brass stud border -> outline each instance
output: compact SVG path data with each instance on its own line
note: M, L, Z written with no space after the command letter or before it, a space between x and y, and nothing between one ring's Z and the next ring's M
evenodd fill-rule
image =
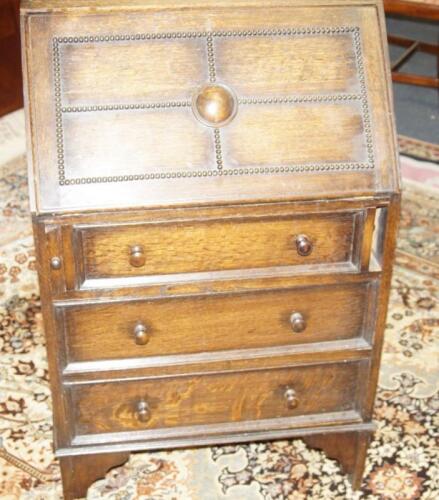
M307 95L283 97L274 97L268 98L256 97L242 98L238 100L239 104L245 105L266 104L286 104L290 103L295 104L299 103L320 102L326 102L349 101L362 100L362 94L338 94L336 95Z
M208 34L206 38L207 48L208 71L209 73L209 80L212 84L216 82L216 69L215 60L214 43L212 34Z
M215 61L214 40L214 36L212 33L208 33L206 37L207 53L207 59L209 76L209 80L212 84L216 82L216 65ZM217 169L221 172L223 169L222 150L221 137L221 133L218 127L213 132L215 155L215 160Z
M368 162L372 169L374 167L374 153L370 115L368 99L365 78L364 67L363 63L361 41L360 32L358 28L356 28L353 33L355 57L360 84L361 99L363 122L363 126L366 139L366 145L368 157Z
M360 29L355 26L341 26L337 27L317 27L295 28L262 29L256 30L234 30L191 32L146 33L139 34L125 35L75 36L54 37L53 40L59 43L92 43L122 41L138 41L168 39L184 39L214 37L235 37L278 36L303 35L318 35L333 34L354 33Z
M141 109L144 110L149 109L153 110L155 109L172 108L191 107L191 100L184 101L173 101L158 103L129 104L124 105L120 104L108 105L80 106L71 106L61 107L61 113L93 112L100 111L135 110Z
M215 128L214 131L215 154L216 158L216 163L218 170L222 171L223 167L222 153L221 140L221 133L219 128Z
M56 37L52 39L52 52L53 60L58 180L60 185L72 185L162 179L209 177L229 175L245 175L345 171L361 171L374 169L374 153L370 115L362 56L361 38L359 27L342 26L338 27L319 27L272 29L198 32L152 33L129 35L115 35ZM87 106L62 106L60 44L100 43L124 41L132 41L206 38L209 81L216 82L216 73L214 47L214 38L219 37L245 37L335 35L350 33L353 37L354 53L360 87L360 94L308 95L265 98L256 96L238 99L238 103L244 105L259 105L292 103L360 101L361 105L364 132L366 140L367 162L354 162L302 164L283 166L224 169L223 164L220 129L214 129L214 144L217 170L158 173L128 175L87 177L66 179L65 172L63 114L68 113L126 110L170 110L191 107L191 100L183 100L137 104L118 104Z

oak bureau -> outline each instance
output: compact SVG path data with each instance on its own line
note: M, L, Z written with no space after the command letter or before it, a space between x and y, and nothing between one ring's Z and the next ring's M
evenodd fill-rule
M53 399L55 449L61 463L65 499L84 496L90 484L136 451L296 437L338 459L358 489L373 425L371 420L377 382L399 208L399 181L382 3L361 0L23 0L21 14L28 138L29 182Z

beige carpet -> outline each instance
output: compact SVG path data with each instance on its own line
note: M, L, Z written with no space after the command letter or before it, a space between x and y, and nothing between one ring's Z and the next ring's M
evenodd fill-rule
M387 326L385 347L375 414L378 429L368 454L367 471L361 491L354 494L336 462L326 459L323 453L309 449L299 440L133 455L128 463L110 473L90 488L87 498L165 500L247 500L364 499L439 500L439 307L438 303L439 277L439 199L434 190L423 190L408 184L404 192L403 213ZM0 159L0 377L0 499L62 499L58 465L52 453L51 403L34 256L27 206L26 175L23 157L8 158L3 150L3 165ZM0 121L0 146L2 141Z

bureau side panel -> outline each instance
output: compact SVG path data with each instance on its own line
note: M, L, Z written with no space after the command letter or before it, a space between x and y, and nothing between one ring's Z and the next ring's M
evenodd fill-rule
M55 449L65 446L71 440L71 429L72 421L70 417L71 406L68 394L62 389L61 370L66 361L64 340L62 336L62 329L56 320L52 300L54 295L61 293L64 287L64 281L61 273L51 268L52 255L61 255L61 245L60 228L56 226L45 225L34 218L33 223L34 238L37 258L37 267L39 282L44 329L48 359L49 378L51 389L54 430L54 443Z

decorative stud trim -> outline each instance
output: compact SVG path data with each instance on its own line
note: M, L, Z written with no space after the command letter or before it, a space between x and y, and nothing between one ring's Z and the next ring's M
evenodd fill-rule
M172 108L191 107L191 101L184 101L173 101L152 103L134 104L128 104L124 105L120 104L108 105L79 106L69 106L61 108L62 113L94 112L99 111L135 110L138 109L145 110L149 109L153 110L155 109Z
M216 82L216 65L215 60L214 41L214 37L212 33L208 33L206 38L207 50L207 60L208 66L209 80L212 84ZM222 153L221 134L219 129L217 128L213 130L214 136L214 141L216 164L217 168L220 172L223 168Z
M212 37L253 37L260 36L264 37L269 36L314 35L336 34L353 33L358 31L359 27L345 26L338 27L317 27L295 28L284 28L272 29L219 31L187 32L151 33L147 33L127 35L111 35L54 37L54 41L67 44L88 43L96 43L126 41L136 41L168 39L188 39Z
M213 41L213 37L212 34L209 34L206 39L207 45L207 58L208 64L209 80L212 84L216 82L216 74L215 57Z
M361 40L359 28L356 28L353 32L355 58L356 62L357 70L359 76L361 99L363 123L363 127L366 139L366 146L368 158L368 162L374 169L374 157L375 159L373 143L371 122L366 85L362 53Z
M221 134L220 129L216 128L214 131L215 154L216 158L216 165L219 171L223 169L222 151L221 144Z
M374 166L374 153L370 115L362 56L360 28L351 26L342 26L338 27L317 27L297 28L196 32L152 33L125 35L113 35L62 37L53 37L53 58L57 160L59 185L70 185L164 179L208 177L238 175L250 175L342 171L359 171L372 170ZM357 101L361 104L363 126L366 142L367 162L359 162L323 163L265 167L243 167L224 170L220 129L214 129L214 145L217 170L181 172L154 173L131 175L105 176L73 178L67 179L65 175L63 114L71 113L137 110L172 110L191 107L191 100L180 100L163 102L82 106L62 106L60 44L103 43L111 43L123 41L166 40L205 38L206 42L209 82L216 82L216 73L214 43L215 37L231 37L240 38L251 37L338 35L340 34L352 34L355 60L360 88L360 93L354 93L319 95L305 95L274 97L269 98L258 96L237 99L240 105L294 104L308 103Z
M291 103L291 104L315 102L326 102L349 101L357 101L362 99L362 94L336 94L334 95L303 95L283 97L276 97L266 98L258 97L242 98L237 101L242 105L282 104L286 104Z
M322 172L336 171L340 172L345 171L366 171L374 168L368 163L348 163L314 164L299 164L292 166L288 166L240 168L219 170L188 172L157 173L145 174L116 176L90 177L71 179L65 180L64 185L73 185L112 182L120 182L144 180L207 177L238 175L270 174Z
M54 38L52 47L53 53L54 83L55 109L56 129L57 162L59 184L64 186L65 180L64 145L62 115L61 92L61 74L60 55L58 39Z

